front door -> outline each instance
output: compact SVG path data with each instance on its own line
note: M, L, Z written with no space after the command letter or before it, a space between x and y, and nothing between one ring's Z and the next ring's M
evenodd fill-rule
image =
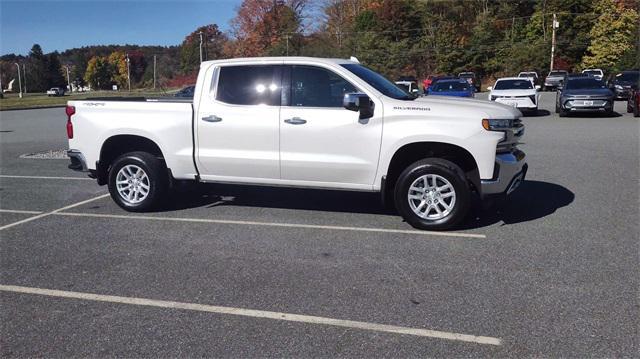
M284 100L280 115L280 137L281 172L282 180L319 182L315 185L326 185L346 184L354 187L373 184L377 168L382 132L382 112L378 109L372 118L361 120L358 113L344 108L342 102L345 93L362 92L348 81L330 69L316 66L291 65L286 67L286 77Z

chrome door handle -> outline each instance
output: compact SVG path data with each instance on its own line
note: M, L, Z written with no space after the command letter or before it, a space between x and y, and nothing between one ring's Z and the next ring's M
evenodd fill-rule
M307 121L301 118L297 117L295 117L288 119L284 120L285 123L296 125L305 124Z
M202 117L202 120L208 122L218 122L222 121L222 118L214 115L212 115L208 116Z

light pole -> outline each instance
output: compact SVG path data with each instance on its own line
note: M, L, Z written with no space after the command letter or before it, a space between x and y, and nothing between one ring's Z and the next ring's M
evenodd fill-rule
M19 87L20 91L19 94L19 98L22 98L23 97L22 88L22 84L20 71L20 67L18 63L16 62L15 64L17 68L18 77L19 83Z
M69 67L66 65L64 66L66 70L68 83L68 87L70 92L73 92L70 83Z
M200 63L204 62L203 61L203 35L202 31L199 32L200 40L199 49L200 59Z
M156 87L156 55L154 55L153 60L154 58L153 67L153 88L155 91Z
M27 85L26 68L26 64L23 64L22 69L23 67L23 74L24 90L25 95L27 92Z
M128 88L129 93L131 90L130 73L130 60L127 52L126 56L127 70Z
M550 67L550 71L554 71L554 59L555 55L556 39L556 30L559 26L559 24L557 20L556 13L553 14L552 31L552 43L551 50Z

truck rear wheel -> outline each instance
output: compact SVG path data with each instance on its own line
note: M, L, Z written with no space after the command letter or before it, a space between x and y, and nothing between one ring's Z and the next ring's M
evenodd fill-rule
M394 193L396 208L403 218L414 227L427 230L442 230L451 228L460 222L468 212L471 194L463 172L456 164L442 159L430 158L413 163L401 173L396 184Z
M122 155L115 160L110 168L108 186L111 197L119 206L128 211L137 212L149 211L158 208L165 198L168 187L168 177L165 165L161 160L150 154L145 152L131 152Z

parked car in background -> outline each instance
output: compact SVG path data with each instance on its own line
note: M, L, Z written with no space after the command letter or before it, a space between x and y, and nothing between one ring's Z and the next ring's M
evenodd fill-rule
M480 77L473 72L462 72L458 74L459 78L467 80L475 89L478 92L482 91L481 90L481 81Z
M529 71L527 72L520 72L518 75L519 78L529 78L532 82L534 85L534 86L539 84L539 77L537 73L538 72Z
M524 111L537 112L539 100L539 95L538 91L540 86L535 85L527 78L512 77L508 78L501 78L497 80L493 87L488 87L489 91L490 89L489 100L513 106L524 112Z
M180 90L174 94L174 97L187 98L193 98L194 96L195 89L195 85L190 85L192 86L188 86Z
M71 169L88 172L101 185L107 184L113 200L127 211L149 211L161 205L175 181L247 184L381 192L380 197L391 203L408 223L420 229L449 229L464 219L475 197L507 196L522 184L527 171L526 156L518 147L524 133L524 126L516 109L484 101L463 101L437 97L412 97L379 74L352 60L293 57L262 57L208 61L201 63L193 101L92 99L69 101L66 109Z
M61 87L54 87L46 91L47 96L64 96L65 92L65 89Z
M640 85L634 85L633 87L632 85L632 90L627 102L627 112L635 114L634 115L634 117L640 117Z
M420 91L418 84L414 81L396 81L395 84L402 89L407 92L414 95L419 95Z
M447 80L441 80L432 85L428 90L427 95L445 96L464 97L475 97L475 87L466 80L464 79L449 79Z
M423 88L425 92L426 93L430 86L431 86L438 81L441 80L453 79L457 79L458 77L450 75L429 75L423 82Z
M604 74L603 70L599 69L584 69L581 73L589 76L593 76L595 78L599 80L601 80L604 78Z
M547 91L557 89L560 84L564 81L565 76L567 76L568 72L564 70L554 70L549 72L544 82L543 91Z
M623 71L614 75L610 80L608 85L610 89L614 92L616 99L628 99L631 93L632 86L640 84L640 70L630 70L628 71Z
M577 77L567 76L562 86L558 89L556 97L556 113L563 117L570 113L583 112L602 112L609 116L613 115L614 96L613 92L608 88L604 82L591 76L575 76Z

